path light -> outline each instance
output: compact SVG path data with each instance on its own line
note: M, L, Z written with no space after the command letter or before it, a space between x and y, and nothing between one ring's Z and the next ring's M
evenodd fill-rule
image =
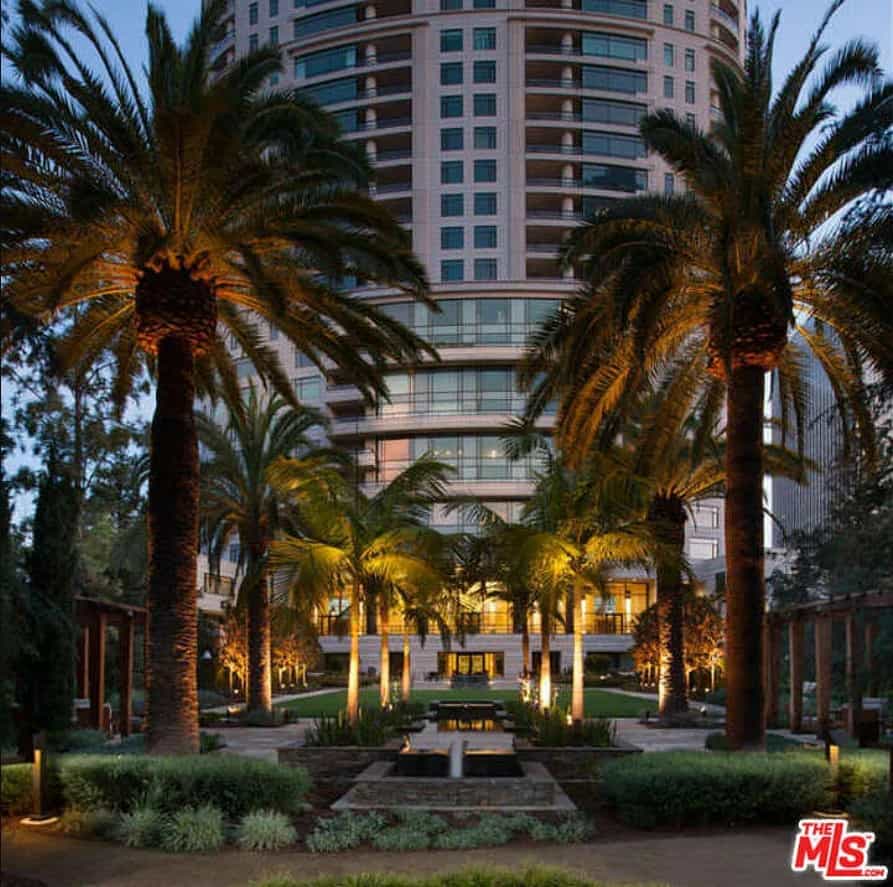
M45 734L42 732L34 735L33 746L32 785L32 814L22 819L22 824L34 826L51 824L58 821L58 817L47 813L46 790L47 781L46 774Z

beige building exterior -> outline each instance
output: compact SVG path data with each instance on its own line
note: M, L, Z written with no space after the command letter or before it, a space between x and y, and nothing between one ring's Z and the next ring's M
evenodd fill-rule
M218 64L228 64L255 46L278 44L286 71L271 88L301 88L338 117L346 138L362 143L377 172L373 193L412 231L413 247L428 269L440 314L384 290L356 287L354 297L375 301L437 346L443 360L436 366L396 367L388 380L393 400L374 410L365 409L357 390L320 371L273 330L267 331L292 375L299 397L331 415L331 440L355 453L359 473L370 492L426 451L456 466L453 494L478 496L508 519L516 519L532 488L537 465L533 459L510 463L498 444L505 423L524 407L514 373L528 335L577 284L559 265L558 250L567 233L589 213L615 199L647 190L669 192L683 187L659 158L647 154L637 131L641 115L665 107L705 129L713 116L710 65L715 58L735 65L742 58L747 8L727 0L394 0L347 3L335 0L234 0L225 37L215 50ZM482 606L462 648L445 656L435 635L423 647L413 638L414 674L485 669L511 676L520 671L520 643L511 614L494 601ZM644 576L619 577L609 599L589 601L586 651L620 654L629 649L631 619L655 598L652 583ZM721 501L703 502L688 524L688 555L694 565L723 556ZM335 602L331 613L320 614L323 648L332 660L348 651ZM445 531L470 530L459 517L436 508L431 523ZM227 598L216 593L204 566L202 607L218 611ZM368 634L360 645L364 669L378 662L378 637ZM558 636L553 645L562 666L570 664L570 637ZM396 654L402 647L399 625L393 625L391 643ZM540 422L547 431L554 420L548 414Z

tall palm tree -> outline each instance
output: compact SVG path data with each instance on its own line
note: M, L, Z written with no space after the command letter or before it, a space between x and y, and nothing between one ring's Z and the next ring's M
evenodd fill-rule
M618 202L584 222L571 239L565 257L581 271L587 287L543 327L522 373L533 386L532 411L558 396L557 438L570 458L582 458L599 435L614 433L605 417L626 413L641 385L686 352L706 356L703 396L726 400L726 498L728 737L732 748L761 745L764 739L761 661L764 602L762 492L765 372L777 369L784 396L803 405L802 355L788 338L792 326L818 359L835 389L846 425L856 427L859 445L870 451L872 430L863 392L866 371L893 378L893 322L888 307L893 258L893 207L882 201L856 217L842 210L885 192L893 183L893 83L883 82L876 49L859 40L844 45L817 71L828 49L820 44L827 22L844 0L835 0L804 55L775 92L771 72L778 15L766 31L757 12L751 20L743 72L715 61L713 69L721 115L708 134L664 111L645 116L640 126L644 141L685 181L686 193L674 196L645 195ZM839 114L829 99L836 87L861 86L863 93L849 113Z
M433 502L444 497L446 480L452 468L430 458L421 458L372 495L367 495L355 484L340 482L320 484L307 490L299 503L301 534L287 533L271 547L271 563L285 571L294 592L320 604L334 593L346 590L349 596L350 642L347 711L349 722L356 723L359 710L359 641L361 630L360 607L374 605L376 592L394 588L430 588L443 581L440 572L430 556L433 532L425 523ZM387 635L381 643L388 644Z
M404 231L383 208L363 194L371 171L361 151L341 141L333 118L294 90L272 91L265 85L282 70L281 54L272 46L250 53L225 70L210 75L210 50L220 34L225 0L207 3L182 47L175 43L163 14L150 4L146 21L148 63L145 79L132 69L105 18L85 14L74 0L24 1L8 47L8 61L20 79L5 78L2 90L0 237L4 251L4 295L15 312L47 321L59 315L74 318L58 346L64 368L85 365L110 350L116 365L115 395L121 403L144 362L153 370L157 382L149 492L149 610L151 627L147 700L148 748L156 753L198 751L196 659L196 568L199 464L193 409L196 391L219 386L237 398L238 378L228 341L294 406L297 401L273 349L265 345L252 319L256 316L275 326L319 366L330 360L371 398L384 391L381 372L387 361L415 360L427 346L374 307L339 290L334 281L353 275L422 294L427 282ZM98 60L98 74L84 60L86 46Z
M268 717L272 715L272 684L269 549L272 541L288 524L287 499L269 480L270 467L300 451L304 457L290 459L291 479L289 494L302 482L315 484L319 471L334 470L331 454L317 451L307 432L326 423L317 411L306 408L294 409L276 394L263 400L252 385L245 403L228 404L228 421L224 427L213 415L199 414L197 421L199 439L207 454L202 464L201 489L201 525L212 571L218 570L220 559L234 541L238 541L237 576L240 580L237 603L247 608L248 658L247 710Z
M595 455L581 471L571 473L553 457L549 459L546 470L539 476L533 496L524 509L521 526L514 534L513 543L520 561L525 564L538 594L541 625L540 705L547 708L551 703L550 636L560 600L567 600L566 620L573 623L572 695L571 714L575 722L584 718L584 622L583 601L586 593L603 590L609 568L647 562L654 549L653 541L641 520L641 491L623 475L617 476L607 461Z

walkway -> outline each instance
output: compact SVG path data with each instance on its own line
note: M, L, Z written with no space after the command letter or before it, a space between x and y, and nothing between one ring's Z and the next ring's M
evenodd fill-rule
M365 872L423 875L475 866L500 866L517 870L533 866L562 867L596 879L602 879L619 884L638 880L677 887L750 887L757 885L788 887L822 884L820 877L809 874L794 875L789 869L792 831L785 828L758 828L687 836L664 834L657 836L636 833L624 840L613 839L572 846L519 844L469 851L436 851L388 853L365 850L321 856L296 851L271 854L226 851L212 855L171 855L157 851L135 850L98 841L79 840L6 827L2 837L3 872L38 879L53 887L156 887L163 884L197 887L246 887L252 881L276 873L304 879L322 875L344 875Z

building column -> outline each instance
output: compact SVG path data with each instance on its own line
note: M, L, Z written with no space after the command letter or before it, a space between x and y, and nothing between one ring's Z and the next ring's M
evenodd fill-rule
M132 705L133 671L134 621L132 615L128 614L123 618L119 627L119 664L120 698L119 730L122 737L129 736L131 731Z
M88 626L83 626L78 629L77 644L76 696L80 699L87 698L89 691L89 639L90 631Z
M789 704L789 729L795 733L800 732L802 728L802 703L804 623L795 617L788 624L790 693Z
M851 611L846 614L846 677L848 700L848 707L847 730L851 737L858 738L862 712L862 644L863 636L860 631L855 612Z
M94 615L89 634L89 676L90 720L93 727L98 730L102 730L102 717L105 700L105 663L107 615L103 612L99 612Z
M865 695L871 697L876 696L876 689L873 664L873 650L877 635L877 624L872 620L870 615L866 615L864 652L866 667L867 667Z
M776 726L778 719L778 692L779 684L781 625L775 620L766 618L764 625L764 650L765 662L764 675L765 685L764 690L765 722L766 726Z
M833 621L830 614L818 614L815 619L816 705L817 734L828 728L830 724L831 685L831 676L832 631Z

